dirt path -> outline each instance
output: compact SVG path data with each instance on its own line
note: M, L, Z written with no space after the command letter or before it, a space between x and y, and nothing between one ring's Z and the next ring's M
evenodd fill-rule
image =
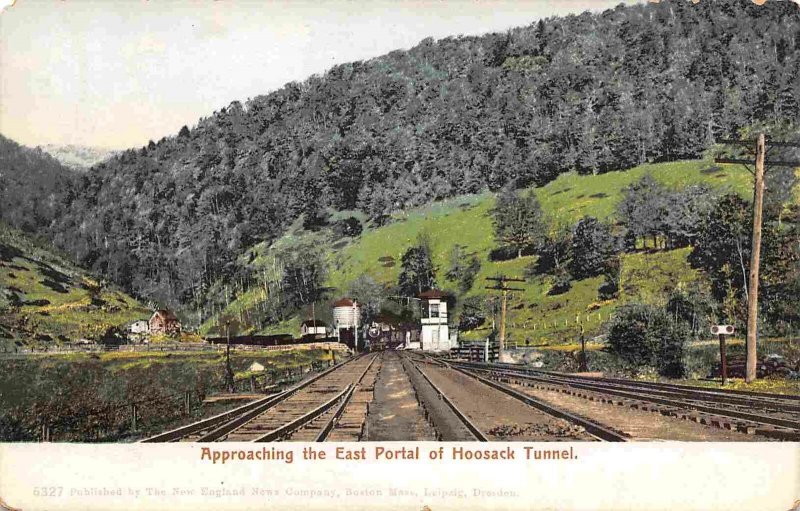
M374 388L374 398L370 406L367 421L365 440L370 441L400 441L404 440L423 441L436 440L436 434L425 418L422 408L417 400L411 383L403 368L399 354L392 351L387 351Z

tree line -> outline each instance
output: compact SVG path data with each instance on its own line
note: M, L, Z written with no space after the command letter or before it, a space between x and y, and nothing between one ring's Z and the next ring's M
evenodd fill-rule
M599 173L647 162L698 157L715 139L759 122L780 122L799 117L800 9L792 2L771 2L759 7L746 0L691 2L671 0L544 20L502 33L424 41L408 51L396 51L372 60L339 65L325 73L243 102L236 102L172 136L127 151L49 191L28 189L25 199L3 208L3 219L29 230L44 233L83 265L104 274L137 295L208 317L230 283L258 281L239 257L256 243L274 241L299 217L309 229L326 220L330 210L361 210L375 225L385 221L389 212L460 194L544 184L564 172ZM675 232L669 243L690 243Z
M502 245L510 246L512 255L534 254L538 256L527 269L530 275L548 275L552 283L549 293L557 295L570 290L573 281L603 275L604 279L598 290L598 299L620 298L622 254L640 251L654 251L690 247L689 263L707 276L709 285L693 285L686 289L674 288L663 303L628 303L618 309L615 319L608 325L609 345L621 358L639 366L656 366L664 375L681 376L684 370L682 360L685 342L691 337L705 335L710 323L729 323L743 328L747 320L748 283L752 230L752 205L737 194L718 192L703 186L690 186L675 190L668 188L646 175L627 188L617 208L616 222L603 222L589 216L582 217L572 228L550 230L533 191L522 194L509 190L501 194L493 211L496 240ZM786 195L777 190L765 207L760 278L760 333L774 335L791 335L800 323L800 203L779 200ZM787 173L776 170L775 180L781 181Z

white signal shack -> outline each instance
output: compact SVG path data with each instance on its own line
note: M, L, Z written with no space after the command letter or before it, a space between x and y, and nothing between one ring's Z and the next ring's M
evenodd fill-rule
M423 292L419 296L422 303L422 313L421 324L422 328L421 337L421 348L426 351L449 351L453 346L450 339L448 322L447 297L443 292L434 289Z

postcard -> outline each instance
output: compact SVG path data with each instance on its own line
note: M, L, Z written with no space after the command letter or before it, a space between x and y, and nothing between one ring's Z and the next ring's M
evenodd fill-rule
M343 509L697 510L800 511L800 44L800 3L787 1L427 0L396 2L321 1L118 2L7 0L0 13L0 510Z

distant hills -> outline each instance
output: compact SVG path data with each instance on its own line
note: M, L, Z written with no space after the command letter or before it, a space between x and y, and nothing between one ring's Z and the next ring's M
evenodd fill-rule
M69 144L68 145L46 144L39 147L52 156L65 166L73 170L80 171L86 171L91 167L116 155L122 151L105 148L93 147Z
M424 41L408 51L396 51L368 61L348 63L262 96L229 105L176 134L118 154L83 173L67 172L64 184L20 186L18 174L4 195L12 199L1 215L13 226L45 235L85 267L106 276L129 290L206 319L230 300L227 283L245 284L256 279L240 257L255 245L272 243L298 222L314 230L330 211L355 210L377 225L394 212L461 195L546 184L566 173L593 175L643 164L701 157L715 139L758 127L791 126L800 116L800 8L793 2L768 2L760 7L747 0L689 2L669 0L541 21L502 33ZM41 172L53 174L53 162L41 164Z

